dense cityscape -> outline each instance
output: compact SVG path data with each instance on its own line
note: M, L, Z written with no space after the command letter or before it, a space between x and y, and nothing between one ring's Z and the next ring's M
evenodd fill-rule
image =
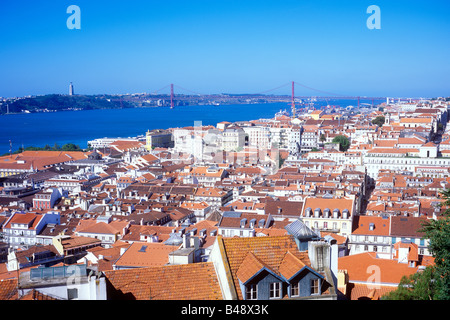
M359 317L393 315L392 310L402 319L416 316L418 310L434 310L450 298L450 92L448 83L450 47L448 40L450 1L276 1L153 1L76 1L71 2L37 1L0 3L0 56L2 76L0 80L0 299L5 312L18 310L20 314L55 316L54 305L46 309L43 303L91 303L93 307L65 308L76 316L150 316L209 318L257 315L271 319L315 311ZM336 304L332 311L313 304ZM38 307L24 308L26 301Z
M402 279L423 273L435 264L435 253L423 228L427 222L444 219L446 210L444 192L450 188L450 129L447 125L450 104L443 97L432 100L411 101L389 100L379 105L351 110L336 107L310 108L292 103L292 110L278 112L273 118L234 122L223 121L214 126L205 126L199 121L188 127L150 130L142 134L145 138L100 138L88 141L88 149L79 151L49 150L25 151L0 157L0 279L0 300L259 300L286 299L319 300L385 300L399 289Z

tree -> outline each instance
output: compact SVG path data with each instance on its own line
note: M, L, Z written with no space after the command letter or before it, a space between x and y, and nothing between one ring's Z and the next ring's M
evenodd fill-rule
M334 143L338 143L340 151L347 151L350 146L350 142L348 138L346 136L342 135L338 135L331 141Z
M441 300L450 300L450 189L441 191L441 196L444 201L438 206L446 208L441 217L435 220L430 218L424 225L422 230L430 240L429 248L435 260L436 272L436 278L437 290L436 299Z
M432 300L436 294L436 289L434 277L435 277L435 271L434 267L426 267L424 271L413 274L409 276L403 276L401 280L397 289L388 293L387 295L383 296L383 300Z
M447 208L439 219L428 219L419 231L424 233L426 238L430 241L429 247L430 251L434 258L435 265L429 266L422 272L414 274L408 277L403 277L397 289L384 297L382 299L395 300L450 300L450 189L441 191L441 195L444 201L438 206Z
M383 116L377 116L376 118L372 120L372 124L378 125L379 127L383 126L383 125L385 122L385 117Z
M64 144L61 149L64 151L79 151L80 149L79 145L76 145L72 143L67 143L69 144Z
M326 137L325 134L322 133L320 136L319 140L322 142L325 142L326 141Z

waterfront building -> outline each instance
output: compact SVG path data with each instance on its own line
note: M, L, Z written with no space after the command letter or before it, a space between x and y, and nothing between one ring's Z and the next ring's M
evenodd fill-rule
M173 141L172 134L170 131L166 130L161 130L157 129L155 130L151 130L147 131L146 136L146 147L147 151L151 151L155 148L172 148L174 144Z
M105 138L100 138L91 140L87 142L88 146L92 148L92 149L96 149L100 150L101 149L110 147L110 145L117 141L122 141L127 142L125 141L132 142L141 141L141 138L135 137L137 138L113 138L103 137Z

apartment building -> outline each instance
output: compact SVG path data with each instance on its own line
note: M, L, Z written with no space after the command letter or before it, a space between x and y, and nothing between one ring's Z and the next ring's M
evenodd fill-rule
M17 248L24 246L25 247L29 247L34 245L37 243L36 236L44 229L47 224L53 224L57 225L60 224L60 212L49 212L44 214L40 214L29 212L25 213L21 212L14 212L3 227L4 241L9 244L10 247Z

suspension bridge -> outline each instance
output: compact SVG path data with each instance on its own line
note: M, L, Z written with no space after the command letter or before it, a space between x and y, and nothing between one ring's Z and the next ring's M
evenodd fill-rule
M394 98L386 97L364 96L355 96L335 93L310 87L295 81L291 81L267 90L255 93L249 93L240 95L238 94L232 96L259 97L278 97L278 101L286 101L288 98L292 114L295 115L297 111L297 107L300 105L299 100L310 101L314 99L337 100L356 100L359 108L361 105L370 106L374 106L374 102L382 100L388 102L394 99L398 101L411 101L411 98ZM205 97L212 99L218 98L223 98L225 94L209 94L201 93L173 84L169 84L151 93L156 94L162 94L162 92L170 96L170 108L174 109L176 100L175 89L179 92L184 92L189 94L184 94L178 93L178 96ZM296 88L300 88L304 91L307 90L316 94L304 95L296 95L295 92ZM287 93L274 95L273 92L280 92L285 88ZM370 101L373 103L364 103L360 100Z

